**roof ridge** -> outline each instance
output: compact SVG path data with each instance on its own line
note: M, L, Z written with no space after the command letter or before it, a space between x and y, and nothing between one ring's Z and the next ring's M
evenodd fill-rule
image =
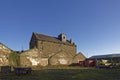
M4 44L0 42L0 44L4 46L13 51L12 49L8 47Z
M41 35L54 38L58 38L57 37L46 35L48 34L37 33L38 32L33 32L34 34Z

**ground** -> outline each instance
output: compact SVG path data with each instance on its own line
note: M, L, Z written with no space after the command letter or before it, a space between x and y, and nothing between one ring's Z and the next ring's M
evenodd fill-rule
M23 75L18 76L13 73L5 74L0 73L0 80L120 80L120 69L103 69L87 68L72 68L62 69L58 68L60 69L48 69L36 70L32 71L32 73L31 74Z

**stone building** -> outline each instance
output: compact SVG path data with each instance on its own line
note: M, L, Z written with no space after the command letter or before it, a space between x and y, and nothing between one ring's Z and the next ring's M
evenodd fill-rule
M48 58L46 58L41 54L37 48L34 48L23 52L22 54L21 52L20 59L20 65L24 67L37 66L47 66L48 64Z
M72 63L72 59L76 54L76 46L74 42L73 43L71 39L69 40L68 41L65 34L61 34L57 36L59 37L54 37L42 34L34 33L33 32L30 42L30 49L36 48L38 49L38 53L43 56L40 58L47 58L48 60L48 65L68 65Z
M0 66L10 65L13 66L20 66L25 67L40 66L57 65L69 65L73 63L77 63L82 60L85 60L85 56L81 53L82 54L76 54L76 50L77 46L75 44L71 39L69 40L67 40L67 38L65 34L61 34L57 36L59 37L55 37L42 34L35 33L33 32L30 42L29 46L30 48L29 50L23 51L17 55L16 51L13 51L1 43L0 44Z
M6 46L4 44L0 43L0 66L9 66L10 65L9 62L9 54L10 54L14 51L12 50Z
M74 56L76 53L76 46L72 40L67 40L66 35L65 34L61 34L57 36L59 37L54 37L46 35L35 33L34 34L33 32L32 37L30 41L30 50L32 48L36 48L40 50L38 51L42 51L44 56L49 57L50 57L55 54L61 51L67 52L68 53Z
M87 58L83 55L84 54L80 52L76 54L73 58L72 63L79 63L79 61L83 61Z

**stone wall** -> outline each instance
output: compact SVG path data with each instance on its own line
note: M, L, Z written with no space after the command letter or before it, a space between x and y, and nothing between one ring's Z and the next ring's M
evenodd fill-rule
M8 66L9 64L9 54L13 52L13 51L4 45L0 43L0 66Z
M83 55L84 54L80 52L73 57L73 62L71 63L79 63L79 61L83 61L87 58Z
M22 53L21 52L20 59L20 65L24 67L35 66L47 66L48 64L48 58L46 58L42 57L42 51L41 53L38 49L34 48L35 49L31 49Z
M20 62L19 66L24 67L40 66L56 65L68 65L74 63L78 63L80 61L85 59L85 57L81 54L75 54L76 50L75 51L76 47L74 46L67 46L63 44L60 44L48 42L38 42L42 44L37 45L39 46L39 49L35 48L25 51L20 54L20 58L19 62L20 60L19 64ZM0 45L0 66L5 66L10 65L9 57L13 52L12 50L1 44Z
M73 55L70 54L63 51L61 51L57 53L49 58L49 65L68 65L72 63Z
M29 45L30 50L32 48L36 48L37 44L37 42L34 35L32 35Z
M38 49L43 52L46 57L49 57L63 50L64 51L72 55L75 55L76 53L76 46L74 46L62 44L51 42L38 41L37 46Z

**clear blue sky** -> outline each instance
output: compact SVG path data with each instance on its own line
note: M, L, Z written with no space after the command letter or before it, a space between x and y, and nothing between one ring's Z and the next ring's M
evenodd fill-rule
M0 42L4 43L5 45L14 50L21 50L21 48L28 49L29 47L29 43L32 33L32 32L36 32L53 36L56 36L61 33L65 33L66 34L68 39L72 38L72 39L77 45L77 52L82 52L87 56L98 55L103 54L116 53L120 53L120 0L0 0Z

